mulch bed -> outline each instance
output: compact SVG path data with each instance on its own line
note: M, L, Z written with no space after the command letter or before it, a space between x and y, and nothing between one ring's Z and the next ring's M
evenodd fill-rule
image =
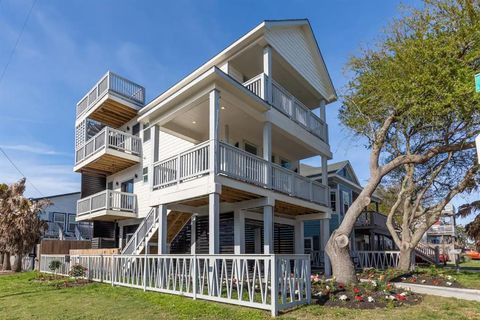
M90 280L86 279L74 278L70 278L62 276L49 274L44 274L40 273L31 281L43 283L53 286L57 288L67 288L83 286L92 283Z
M336 282L332 279L327 280L318 276L312 276L312 290L313 302L328 307L342 307L358 309L365 309L388 308L405 306L417 304L422 301L423 296L404 289L394 287L390 282L378 280L372 280L352 285L346 286Z
M427 271L418 272L412 272L404 273L396 271L390 270L385 271L369 270L365 270L359 277L362 279L374 279L382 276L383 275L388 281L398 283L407 283L423 285L427 285L441 287L464 288L459 282L457 282L454 276L449 275L438 272L435 268L431 268L431 269Z

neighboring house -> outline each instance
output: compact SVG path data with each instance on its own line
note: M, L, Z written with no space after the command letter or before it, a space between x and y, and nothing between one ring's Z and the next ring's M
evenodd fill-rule
M358 196L362 189L357 177L349 161L343 161L334 163L328 165L328 183L330 191L330 206L332 210L332 215L330 221L330 233L339 226L346 212L352 203ZM373 195L372 203L359 218L352 233L351 251L375 251L394 250L394 245L393 240L386 226L386 216L379 212L378 206L381 199ZM305 234L305 253L315 253L321 250L321 242L319 221L307 221L305 224L304 236ZM301 164L299 173L315 180L322 180L322 168Z
M77 221L93 221L93 247L115 246L123 248L123 254L158 253L286 253L304 253L304 222L318 219L322 226L323 239L328 239L331 209L327 181L314 181L299 174L299 162L304 159L319 155L324 168L331 157L325 113L326 105L336 100L336 94L308 20L280 20L263 22L173 86L147 104L143 87L109 71L77 104L75 145L76 149L75 171L81 173L81 198L77 204Z
M445 207L441 217L429 228L422 239L422 242L426 244L432 248L438 247L439 253L448 256L450 256L453 249L455 249L456 242L455 225L456 227L455 211L455 207L450 204Z
M76 222L76 208L77 202L80 198L80 192L75 192L73 193L69 193L49 196L44 198L34 198L30 200L34 201L46 199L53 203L40 212L40 218L47 223L48 229L44 234L43 238L66 240L68 239L85 240L91 239L92 231L92 224L88 222Z

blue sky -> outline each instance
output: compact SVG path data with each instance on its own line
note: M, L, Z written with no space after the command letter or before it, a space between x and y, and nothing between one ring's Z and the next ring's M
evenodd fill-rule
M398 15L400 2L379 0L351 1L207 1L121 1L93 0L71 1L37 0L27 25L2 82L0 84L0 144L26 175L45 195L79 190L79 175L72 172L73 163L75 104L107 70L112 70L145 86L149 101L265 19L309 18L335 86L340 94L347 79L344 72L344 66L349 57L374 41L391 18ZM339 102L327 106L327 115L334 161L350 159L362 183L368 178L368 153L361 141L351 136L348 130L340 126L337 118ZM6 64L33 0L0 0L0 73ZM0 181L11 182L21 177L0 154ZM40 196L30 187L27 194L34 196Z

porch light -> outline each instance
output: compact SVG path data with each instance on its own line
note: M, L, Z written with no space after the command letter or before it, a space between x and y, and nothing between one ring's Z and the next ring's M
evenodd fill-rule
M196 121L192 121L192 124L196 124Z

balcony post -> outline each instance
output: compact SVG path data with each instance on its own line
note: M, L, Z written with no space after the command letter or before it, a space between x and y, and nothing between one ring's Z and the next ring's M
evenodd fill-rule
M210 152L209 163L210 171L215 175L218 171L217 165L218 163L218 156L217 143L219 135L219 121L220 99L220 93L217 89L213 89L209 94L209 130Z
M196 253L196 219L197 219L195 214L193 214L191 218L191 245L190 243L191 247L190 253L193 255L197 254Z
M245 252L245 214L243 210L241 209L235 209L234 212L234 254L244 254Z
M267 205L263 207L264 241L264 254L273 254L274 252L274 239L273 235L274 218L274 207L271 205Z
M266 77L264 87L262 88L263 96L262 98L271 104L272 102L272 51L271 47L267 45L267 46L264 47L263 52L263 73L264 73Z
M159 205L157 209L158 215L159 226L158 229L158 254L162 255L163 254L167 254L167 230L168 232L167 225L167 209L166 205Z
M322 179L322 184L324 185L325 189L325 193L324 197L325 203L328 207L329 200L328 183L328 168L327 157L322 155L321 156L320 155L321 159Z
M304 254L304 221L302 220L296 220L295 223L294 230L295 238L294 236L295 242L294 246L295 248L295 254Z
M320 250L323 251L324 259L324 271L326 276L330 276L331 274L331 266L329 258L325 250L325 248L330 236L330 229L329 220L327 219L321 219L320 222Z
M264 123L263 132L263 158L267 161L268 165L265 172L265 183L267 187L267 188L271 188L272 182L272 168L271 164L272 152L272 123L268 121Z
M220 207L220 198L218 193L210 193L209 196L209 254L214 255L220 253L219 235L219 231Z

